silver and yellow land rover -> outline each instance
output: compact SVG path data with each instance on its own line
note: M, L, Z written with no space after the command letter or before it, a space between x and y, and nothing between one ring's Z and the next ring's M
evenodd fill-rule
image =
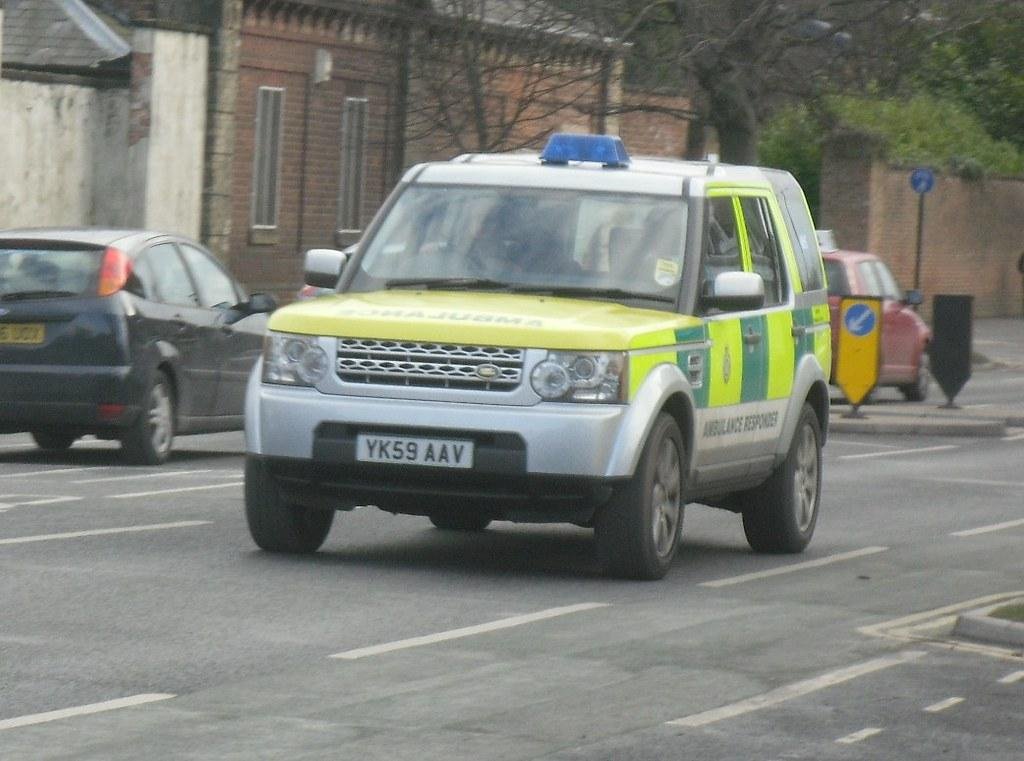
M310 251L306 258L307 283L336 287L337 294L285 307L271 317L264 353L247 388L245 510L255 544L268 551L313 552L323 543L337 511L369 504L390 512L427 516L439 529L480 531L494 520L571 523L594 528L597 556L612 575L648 579L664 576L677 550L685 504L694 500L742 513L746 538L757 552L800 552L812 538L820 502L821 454L828 419L829 315L821 257L803 193L790 175L781 171L698 162L630 158L617 137L555 135L541 155L471 155L410 168L354 252Z

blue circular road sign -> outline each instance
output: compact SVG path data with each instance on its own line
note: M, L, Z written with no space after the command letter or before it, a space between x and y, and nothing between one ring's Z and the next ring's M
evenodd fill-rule
M929 192L933 189L935 181L934 174L931 169L925 168L918 168L913 171L910 178L910 183L914 191L919 194L924 194Z
M854 336L861 337L868 335L874 330L876 322L875 315L872 309L863 303L851 305L847 310L844 316L844 324L848 331Z

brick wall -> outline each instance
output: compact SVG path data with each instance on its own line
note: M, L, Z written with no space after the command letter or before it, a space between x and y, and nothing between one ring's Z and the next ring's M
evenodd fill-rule
M684 158L686 154L689 122L670 112L687 112L690 107L690 100L686 97L658 95L627 91L623 95L623 105L628 108L649 105L652 111L627 111L620 116L619 133L631 154L664 157Z
M325 16L314 19L308 16L247 11L242 26L235 124L231 233L228 259L231 267L251 289L271 291L289 299L302 283L302 255L307 248L335 246L341 166L341 111L345 97L366 97L369 102L362 217L364 227L388 192L387 172L395 144L392 138L397 70L388 30L368 22ZM277 230L265 233L253 232L251 208L257 91L262 86L285 88ZM329 51L333 64L330 80L318 83L312 81L317 49Z
M934 189L925 198L920 284L926 299L924 312L928 315L933 294L966 294L974 296L974 313L976 317L1020 315L1022 279L1015 266L1024 246L1020 220L1024 202L1024 179L990 179L971 181L938 173ZM845 134L827 147L822 172L822 226L835 230L837 242L843 248L872 251L885 259L903 288L912 288L915 268L918 197L909 184L912 168L892 167L878 157L878 144Z

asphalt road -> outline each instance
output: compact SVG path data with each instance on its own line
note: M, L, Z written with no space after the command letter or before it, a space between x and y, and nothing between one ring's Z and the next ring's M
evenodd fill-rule
M120 466L114 445L84 441L61 457L35 451L28 436L0 436L0 759L19 759L661 759L1022 759L1024 662L1020 653L950 641L949 624L956 611L1024 591L1024 430L996 439L834 436L826 450L824 502L815 540L802 556L763 556L748 551L737 516L695 505L687 509L681 555L663 582L629 583L601 577L593 557L591 532L573 527L496 524L480 535L459 535L433 529L426 519L390 516L371 508L340 515L322 551L311 558L274 557L253 548L242 517L241 434L181 438L173 460L162 469ZM974 386L995 392L1020 370Z

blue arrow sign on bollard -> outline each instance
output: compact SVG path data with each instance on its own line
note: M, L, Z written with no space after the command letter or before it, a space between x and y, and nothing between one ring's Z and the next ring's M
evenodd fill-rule
M935 177L933 171L927 168L918 168L913 171L910 178L910 184L914 191L919 194L925 194L929 192L933 189L935 182Z

